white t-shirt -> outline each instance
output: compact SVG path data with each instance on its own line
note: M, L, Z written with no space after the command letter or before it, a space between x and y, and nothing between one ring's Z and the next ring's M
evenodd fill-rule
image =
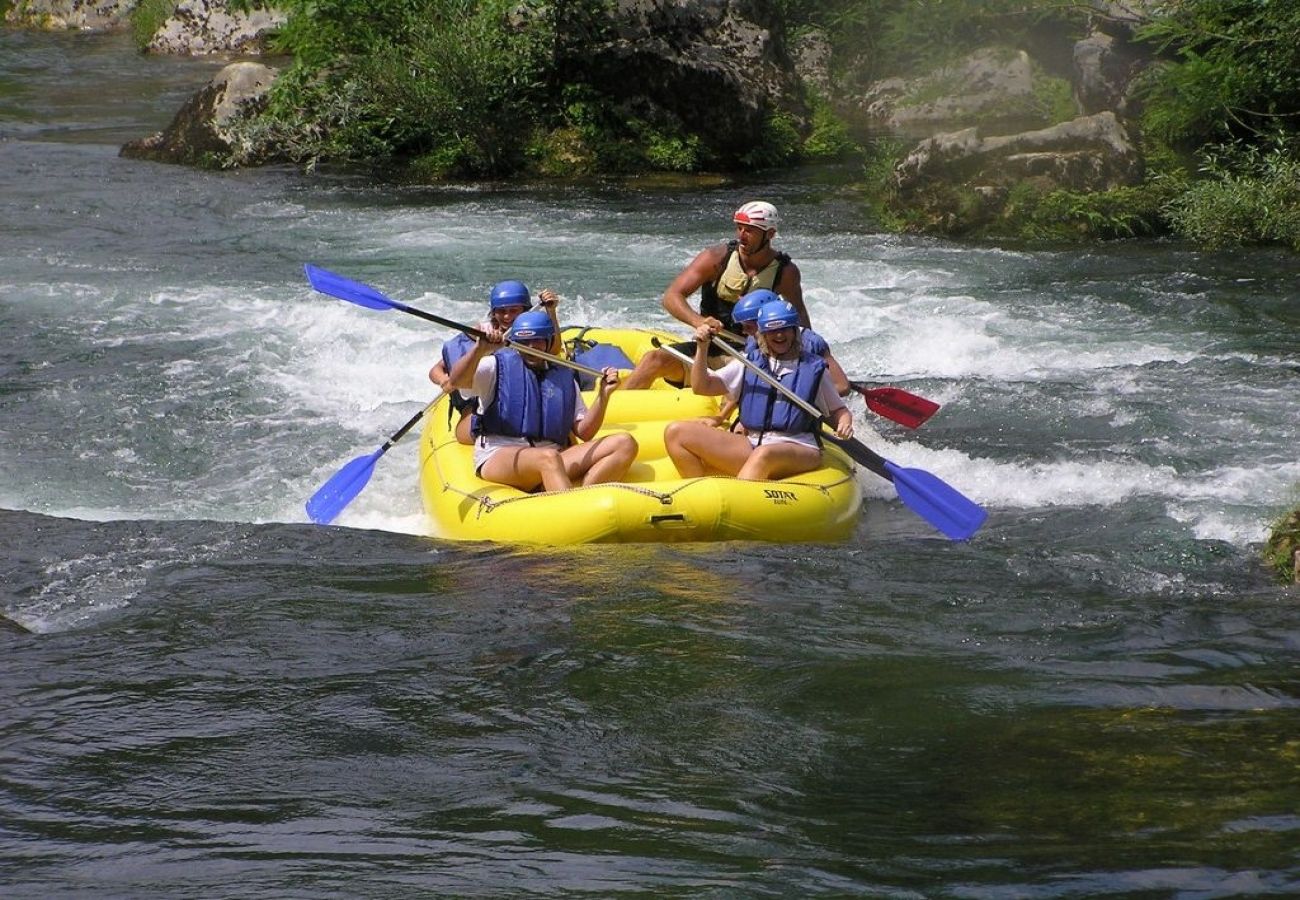
M747 369L741 361L733 359L712 373L723 381L729 399L734 400L738 398ZM836 392L830 378L824 375L820 381L818 393L813 403L823 414L829 417L846 405L843 400ZM811 432L786 432L774 430L748 436L752 445L757 446L761 442L791 442L818 447L816 438ZM776 379L791 372L797 367L798 360L782 360L767 356L767 369Z
M526 438L501 435L482 435L475 438L474 462L476 473L497 450L509 447L527 446L560 448L555 442L539 439L530 443ZM490 355L480 361L475 371L471 388L461 390L468 397L478 397L478 413L483 414L494 397L497 378L497 365L495 355ZM575 402L573 420L575 425L583 419L587 412L587 406L580 392L575 392Z

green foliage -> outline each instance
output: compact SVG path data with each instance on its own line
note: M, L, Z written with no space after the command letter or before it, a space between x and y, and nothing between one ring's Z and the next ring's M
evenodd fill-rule
M1004 206L998 231L1003 234L1036 243L1047 243L1125 238L1160 234L1166 229L1162 210L1182 185L1174 179L1165 178L1130 187L1122 187L1102 192L1080 192L1061 190L1040 193L1024 182L1012 189Z
M1281 517L1272 524L1269 537L1263 551L1263 557L1266 564L1277 573L1280 579L1286 582L1292 582L1294 578L1295 555L1300 548L1300 508Z
M555 176L585 175L597 172L630 173L651 170L678 172L698 172L710 159L700 139L667 122L650 122L608 102L592 87L571 84L562 91L566 101L559 126L534 133L527 152L532 168L544 175Z
M803 158L810 161L834 161L863 156L863 150L850 136L845 125L836 115L828 102L818 94L809 98L812 114L812 128L808 137L803 141L802 152Z
M286 147L292 158L310 163L322 158L366 159L396 156L418 159L417 171L447 175L492 176L514 171L522 164L540 113L554 37L551 19L537 9L503 0L285 0L292 16L277 40L280 48L295 53L295 66L276 82L267 113L249 129Z
M135 45L141 50L145 49L163 23L174 13L177 3L173 0L141 0L129 14L129 21Z
M1271 133L1279 128L1295 132L1300 125L1300 4L1246 0L1178 0L1162 7L1162 15L1143 31L1141 36L1172 57L1172 62L1154 69L1142 85L1145 102L1144 130L1153 137L1175 144L1191 144Z
M769 116L760 132L760 139L740 160L741 164L751 170L763 170L791 165L799 159L802 151L802 139L792 118L784 112L777 112Z
M1203 179L1193 184L1183 193L1168 202L1165 211L1176 232L1205 247L1213 249L1252 244L1282 244L1300 252L1300 160L1296 155L1294 142L1279 139L1269 148L1239 144L1212 149L1204 154Z

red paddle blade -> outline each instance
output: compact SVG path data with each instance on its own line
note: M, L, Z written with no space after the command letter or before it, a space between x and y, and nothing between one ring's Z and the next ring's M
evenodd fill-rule
M859 383L852 383L851 387L865 398L867 407L873 412L913 429L919 427L939 410L939 404L896 387L869 388Z

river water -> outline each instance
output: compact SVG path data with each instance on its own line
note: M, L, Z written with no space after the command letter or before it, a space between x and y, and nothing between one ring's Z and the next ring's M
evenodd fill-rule
M853 193L810 174L749 184L415 187L290 168L208 173L117 158L120 143L159 128L218 63L136 58L123 38L0 31L0 877L3 897L643 896L1204 897L1300 894L1300 594L1272 584L1257 557L1269 521L1298 499L1300 276L1295 257L1266 250L1213 254L1153 241L1044 253L880 234ZM787 223L778 240L801 263L812 317L848 371L939 400L943 411L915 433L856 409L859 427L888 458L934 472L991 510L972 543L947 543L866 474L864 522L847 545L713 545L533 549L442 543L423 536L414 439L394 447L334 529L308 525L301 504L344 461L376 448L433 394L424 374L445 334L410 316L369 311L311 292L300 267L311 261L463 322L477 319L490 283L510 276L559 290L566 322L668 326L656 297L696 250L727 235L729 210L755 196L777 202Z

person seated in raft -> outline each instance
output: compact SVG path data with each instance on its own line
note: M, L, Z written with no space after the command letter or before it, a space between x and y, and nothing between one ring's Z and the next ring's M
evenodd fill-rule
M778 295L768 289L759 289L746 294L737 301L732 312L733 319L741 328L746 340L744 352L752 357L758 352L757 325L758 313L763 305L782 300ZM849 379L831 352L828 343L810 328L804 327L799 330L803 352L820 357L827 363L827 373L838 394L843 397L850 393ZM716 417L705 417L710 423L721 427L729 421L737 406L734 400L728 399ZM744 430L737 422L731 430Z
M502 345L502 330L493 328L451 367L451 386L478 400L473 426L475 471L481 478L527 491L554 491L621 480L631 466L638 449L635 439L624 431L592 440L603 422L609 397L618 386L618 371L612 367L604 369L594 402L587 408L573 370ZM549 313L534 309L516 317L506 338L539 351L551 348L558 331ZM573 434L583 443L572 443Z
M473 444L470 416L475 402L452 388L450 377L450 371L455 362L471 350L475 340L462 332L443 344L438 362L430 369L427 377L449 395L449 416L459 415L455 433L458 441L466 445ZM505 280L494 285L489 294L489 310L487 320L478 326L479 330L487 332L494 328L507 331L517 317L532 307L531 295L526 285L519 280ZM547 312L559 333L556 311L558 297L553 290L543 289L539 294L539 307ZM547 351L558 354L561 348L557 337Z
M696 355L691 370L691 386L695 393L710 396L726 395L738 401L740 422L745 427L745 435L720 430L698 420L672 422L665 431L666 447L680 474L688 478L711 474L733 475L746 480L780 479L810 471L821 465L820 422L769 385L740 360L732 360L714 372L707 368L707 348L718 327L706 322L696 328ZM806 352L801 348L798 311L790 304L781 300L763 305L757 319L758 349L748 360L765 370L795 394L818 408L832 423L838 437L850 438L853 430L852 414L824 376L828 367L823 358Z
M743 296L732 309L733 320L742 327L742 332L747 339L744 352L750 356L758 350L757 333L757 322L759 311L763 305L782 300L777 294L767 289L758 289ZM800 338L803 350L809 354L823 358L827 365L827 374L840 397L848 395L851 390L849 379L831 352L828 342L809 327L800 327Z

